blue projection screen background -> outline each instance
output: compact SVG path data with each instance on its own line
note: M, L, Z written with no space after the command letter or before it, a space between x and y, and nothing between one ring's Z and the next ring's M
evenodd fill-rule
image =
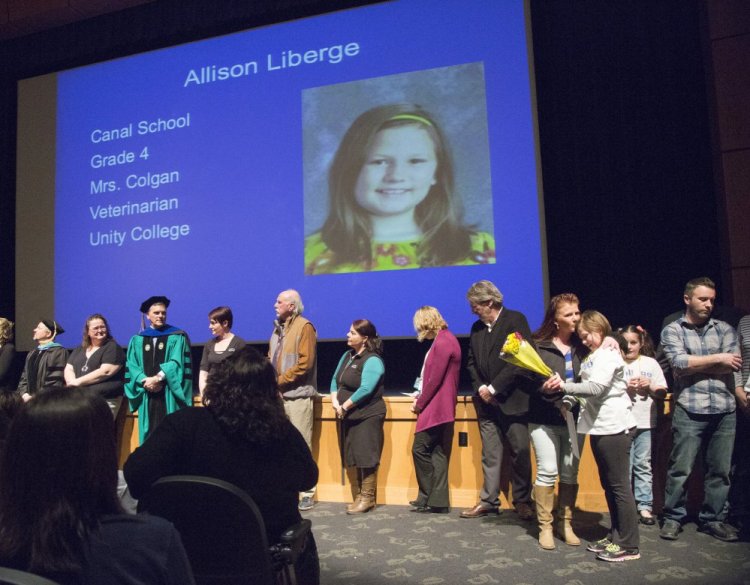
M168 322L186 329L195 343L209 339L206 314L219 304L233 307L236 333L253 342L269 338L276 294L286 288L298 288L321 339L343 338L353 318L369 317L385 337L413 336L412 315L420 305L437 305L456 333L467 333L473 319L464 297L468 286L479 278L498 283L510 307L526 312L532 327L540 322L544 300L545 267L532 104L528 40L523 1L405 0L365 7L238 33L57 73L54 259L54 317L74 332L93 311L105 314L121 344L138 329L138 304L153 293L172 298ZM464 204L466 222L494 237L496 249L488 264L306 275L305 238L320 229L328 213L328 169L344 133L356 117L372 107L401 102L419 103L436 118L452 153L456 194Z

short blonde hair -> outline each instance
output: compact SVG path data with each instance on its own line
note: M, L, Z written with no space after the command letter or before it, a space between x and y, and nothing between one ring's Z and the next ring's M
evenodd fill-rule
M612 334L612 328L607 318L600 312L593 310L586 310L581 314L581 318L577 325L576 330L584 329L589 332L599 333L603 338Z
M433 333L437 334L440 330L447 329L448 325L436 307L428 306L421 306L415 313L413 319L414 327L419 341L424 340L429 333Z
M0 343L4 344L12 341L14 337L13 334L14 323L6 318L0 317Z

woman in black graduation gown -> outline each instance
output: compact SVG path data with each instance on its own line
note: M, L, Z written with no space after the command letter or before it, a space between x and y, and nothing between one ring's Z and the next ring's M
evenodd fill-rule
M64 369L66 364L68 353L67 349L55 341L57 336L64 333L64 329L55 320L46 319L39 322L33 332L33 339L39 345L27 355L17 392L26 401L31 400L40 389L51 387L60 387L64 385Z

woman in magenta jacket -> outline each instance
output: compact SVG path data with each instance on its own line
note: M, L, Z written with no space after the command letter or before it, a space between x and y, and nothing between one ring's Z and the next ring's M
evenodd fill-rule
M416 383L417 393L411 410L418 415L412 452L419 489L417 500L410 502L414 512L429 513L446 513L450 511L448 480L449 461L454 431L455 411L461 359L461 351L457 338L447 329L448 325L435 307L424 306L416 311L413 322L419 340L434 340L425 357L421 374Z

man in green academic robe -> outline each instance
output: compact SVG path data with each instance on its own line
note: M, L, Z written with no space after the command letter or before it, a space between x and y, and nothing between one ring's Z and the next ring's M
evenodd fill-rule
M138 412L139 440L142 445L161 421L169 414L185 407L192 406L193 390L190 343L187 334L183 331L166 323L167 309L171 301L163 296L153 296L142 303L140 309L149 322L149 326L131 338L127 348L125 394L129 401L131 412Z

